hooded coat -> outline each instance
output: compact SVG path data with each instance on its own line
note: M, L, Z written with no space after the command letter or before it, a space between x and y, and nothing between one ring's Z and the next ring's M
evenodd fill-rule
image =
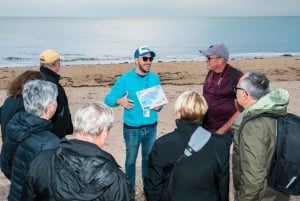
M11 120L7 125L6 130L6 141L3 145L1 156L1 168L5 175L11 180L11 184L8 199L10 201L17 201L21 200L21 196L26 176L30 163L36 155L40 152L44 150L56 148L59 145L60 139L51 132L52 125L51 121L35 116L26 112L18 112Z
M84 141L74 139L72 140L66 140L62 141L58 149L44 152L38 155L34 161L31 164L27 179L26 186L23 196L23 200L29 201L30 200L42 201L51 200L64 201L68 200L85 201L91 200L96 201L125 201L134 200L133 192L130 186L130 182L125 175L120 169L113 157L108 153L101 149L95 144Z
M234 137L233 153L232 164L233 182L235 190L235 201L282 201L289 200L289 196L273 189L267 185L267 178L268 172L276 146L276 120L268 117L263 117L252 120L246 123L239 135L239 128L245 118L250 117L250 116L266 112L278 115L285 115L287 112L287 108L289 100L289 95L287 91L282 89L275 89L261 98L255 103L245 110L244 110L236 121L233 126L235 132Z

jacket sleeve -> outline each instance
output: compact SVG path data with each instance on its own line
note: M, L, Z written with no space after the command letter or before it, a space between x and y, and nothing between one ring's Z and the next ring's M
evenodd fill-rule
M33 176L32 175L31 168L30 168L28 173L27 174L27 175L23 191L22 192L22 201L34 201L37 197L37 193L35 191L35 186L34 188L35 182L35 180Z
M218 188L218 189L220 197L220 200L224 201L228 201L229 199L229 164L230 158L229 160L230 152L230 145L225 142L226 139L224 139L224 145L222 146L223 150L222 160L223 158L223 164L221 164L222 169L219 175Z
M22 201L26 201L51 200L50 197L50 193L48 188L49 180L49 169L51 160L51 156L55 153L56 149L52 149L50 150L46 150L39 153L33 160L30 164L29 167L24 183L24 186L22 192Z
M73 132L73 127L70 110L69 107L68 99L66 95L65 91L62 86L58 85L57 86L58 90L57 103L57 107L56 111L54 115L51 119L53 123L53 127L52 130L57 136L61 138L65 137L65 135L74 133Z
M254 201L258 200L260 191L262 191L264 186L264 181L267 175L266 161L267 146L266 137L266 133L269 131L263 126L265 125L259 126L253 121L245 125L243 130L240 136L240 163L241 169L240 188L238 192L236 192L236 201Z
M133 190L131 187L129 179L126 176L119 168L115 173L117 178L112 184L109 188L105 197L104 196L105 200L124 201L133 201L135 200Z
M122 97L126 94L126 83L123 77L120 77L115 83L108 94L106 95L104 100L105 104L106 104L111 107L116 107L119 105L116 103L117 99L118 99Z
M11 175L13 162L14 156L17 149L19 145L20 144L16 142L11 139L9 135L7 135L5 144L3 142L1 153L1 169L4 174L9 180L11 179Z
M148 201L159 201L163 195L164 183L163 176L164 176L163 172L163 167L162 167L158 164L160 160L159 157L159 153L156 151L155 144L154 144L153 148L149 156L148 161L148 175L144 180L144 190L146 197Z

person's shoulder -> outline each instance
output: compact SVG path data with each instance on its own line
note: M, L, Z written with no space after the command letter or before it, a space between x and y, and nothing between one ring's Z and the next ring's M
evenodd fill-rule
M243 72L237 67L230 64L227 64L227 66L230 70L230 72L234 72L237 76L242 76L243 74Z
M212 141L212 142L218 146L223 146L229 148L230 144L231 146L232 139L230 135L229 134L225 134L221 135L220 134L212 133L211 137Z
M135 68L132 68L130 69L117 77L117 80L123 80L129 78L127 77L131 77L136 75L135 70Z
M23 100L23 99L22 95L18 95L17 97L8 96L4 101L3 105L1 107L5 108L8 107L21 107L21 105L24 109Z
M35 134L35 135L32 136L32 142L37 142L35 143L39 144L45 149L53 148L58 146L60 142L61 141L59 137L58 137L53 133L49 130L46 130L45 128L45 130Z
M30 164L30 166L28 174L36 175L39 169L42 169L47 168L49 163L50 163L51 159L51 158L55 153L56 149L48 149L40 152L34 157Z
M51 149L44 150L42 151L37 154L34 160L41 161L41 160L44 161L42 160L48 161L53 154L54 154L57 149L55 148Z
M157 139L156 139L155 143L154 143L156 147L165 147L172 146L173 143L171 143L175 140L176 136L176 133L175 132L171 132L166 134L165 134Z
M157 77L158 77L160 76L156 73L152 71L150 71L148 72L150 76Z

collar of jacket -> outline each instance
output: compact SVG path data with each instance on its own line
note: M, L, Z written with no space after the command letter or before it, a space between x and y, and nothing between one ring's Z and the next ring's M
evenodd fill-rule
M286 114L287 110L287 107L289 103L289 94L287 90L279 88L277 88L272 90L267 94L258 100L258 101L242 112L234 123L233 126L234 129L238 129L244 118L251 115L268 112L268 113L272 113L282 115Z
M50 78L55 80L55 82L59 82L60 78L60 75L54 72L48 68L42 66L41 65L40 70L46 77L48 80L48 77L52 77Z

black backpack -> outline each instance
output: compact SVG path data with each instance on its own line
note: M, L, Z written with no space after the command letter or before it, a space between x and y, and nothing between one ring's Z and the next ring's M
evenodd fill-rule
M266 117L275 118L277 121L277 142L276 147L269 171L268 176L268 185L272 188L278 191L291 195L300 195L300 117L294 114L288 113L287 115L281 116L269 113L262 113L257 115L252 116L244 120L240 127L239 132L239 138L242 129L245 124L249 121L256 118L262 117Z

